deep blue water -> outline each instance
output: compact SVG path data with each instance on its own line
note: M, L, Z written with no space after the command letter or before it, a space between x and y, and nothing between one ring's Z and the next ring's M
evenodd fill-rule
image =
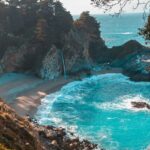
M111 47L113 46L117 46L121 45L129 40L136 40L140 42L141 44L145 44L144 39L138 34L139 30L139 28L143 27L145 23L146 19L143 18L143 14L137 13L138 14L134 13L136 14L123 14L119 16L115 16L113 17L110 15L94 15L94 16L101 25L100 29L102 33L101 33L103 38L105 41L107 46ZM80 16L74 16L74 19L78 18Z
M150 103L150 83L146 82L134 82L130 81L127 77L121 74L105 74L103 75L95 76L78 81L72 82L65 86L59 91L55 93L49 95L43 99L42 104L39 108L36 117L40 124L62 126L75 131L81 136L101 145L108 150L143 150L148 149L150 142L150 112L144 109L142 110L138 110L131 107L131 101L142 101Z

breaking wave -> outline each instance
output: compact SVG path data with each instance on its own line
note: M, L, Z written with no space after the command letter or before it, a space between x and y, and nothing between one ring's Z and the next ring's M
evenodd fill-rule
M41 105L38 109L36 116L35 116L39 123L45 125L52 125L65 127L69 131L73 132L77 135L79 135L101 145L108 150L126 150L124 149L133 150L142 150L146 149L149 145L150 141L150 113L145 109L137 109L132 107L131 102L133 101L150 103L150 83L146 82L135 82L131 81L125 76L121 74L117 74L106 74L95 76L88 78L84 79L81 81L75 81L66 85L59 91L55 93L49 95L44 98Z

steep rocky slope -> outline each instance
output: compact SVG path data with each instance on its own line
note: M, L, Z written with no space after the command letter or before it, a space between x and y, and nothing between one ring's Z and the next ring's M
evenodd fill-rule
M22 118L18 116L15 112L0 99L0 149L3 150L8 150L6 149L13 150L84 150L82 149L90 150L94 150L97 146L85 140L81 141L77 138L69 138L64 128L56 128L52 126L40 126L35 123L31 122L31 119L27 117L26 118Z

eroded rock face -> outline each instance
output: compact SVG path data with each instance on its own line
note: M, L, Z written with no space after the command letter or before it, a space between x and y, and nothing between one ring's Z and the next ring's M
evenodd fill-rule
M99 49L97 52L96 51L93 47L90 47L90 43L93 42L93 37L91 37L91 35L83 31L82 32L75 28L69 32L69 33L64 36L64 45L62 49L59 49L55 46L48 51L43 61L41 69L40 74L41 77L47 79L53 79L58 77L59 76L64 74L65 71L66 73L67 74L75 74L77 73L90 71L94 65L98 63L99 57L97 61L92 54L93 53L97 53L100 51L99 50L102 51L102 49ZM99 37L97 37L99 45L103 46L100 48L104 48L105 46L104 41Z
M66 67L66 71L70 73L75 72L77 72L86 69L91 69L93 62L89 54L89 37L83 33L78 33L80 32L76 30L72 30L66 37L65 42L66 40L63 50L65 61Z
M1 60L1 64L2 68L6 71L4 72L12 72L20 69L23 68L22 64L23 62L25 51L24 51L21 49L17 49L14 47L10 48L5 52L5 53Z
M29 46L27 43L25 44L18 48L19 47L9 47L5 52L0 61L0 67L1 69L4 73L9 72L22 71L22 72L30 70L32 70L33 67L34 69L34 62L36 61L37 47L35 45Z
M86 140L81 141L77 138L69 138L68 133L62 128L56 128L52 126L40 126L37 124L32 122L30 118L29 117L23 118L20 117L9 107L0 99L0 147L2 144L4 148L5 147L9 149L22 150L81 150L85 149L89 150L93 150L98 146L94 144L93 144Z
M43 60L42 65L40 72L40 76L45 79L52 79L56 78L62 74L62 68L63 68L62 66L61 53L59 49L57 49L54 45L48 52Z

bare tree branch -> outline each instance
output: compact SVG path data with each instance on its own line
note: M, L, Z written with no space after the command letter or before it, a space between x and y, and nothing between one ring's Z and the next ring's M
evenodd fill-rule
M109 11L113 9L111 8L118 8L117 12L115 12L113 13L119 14L124 11L125 7L130 5L131 4L133 5L133 9L139 9L137 8L142 7L143 9L143 14L146 15L146 12L150 13L150 0L91 0L92 4L93 5L100 8L104 10L104 12L108 12Z

